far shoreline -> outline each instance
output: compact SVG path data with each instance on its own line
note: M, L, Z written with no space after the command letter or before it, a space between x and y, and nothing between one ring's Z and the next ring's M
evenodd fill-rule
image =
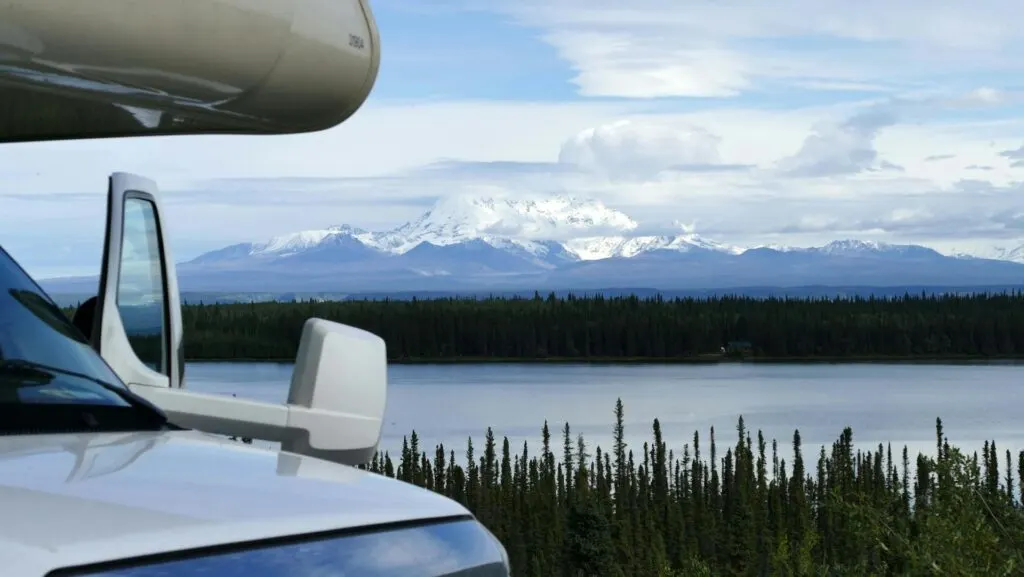
M552 357L534 358L512 357L453 357L389 359L388 365L493 365L497 364L516 365L708 365L731 364L789 364L793 365L842 364L946 365L1024 364L1024 355L1008 356L862 356L764 357L733 358L716 355L692 357ZM225 358L221 359L186 359L186 363L203 364L257 363L276 364L293 364L295 359L283 358Z

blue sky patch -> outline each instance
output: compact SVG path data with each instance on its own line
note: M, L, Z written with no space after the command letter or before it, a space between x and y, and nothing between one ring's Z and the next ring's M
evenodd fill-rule
M556 50L542 41L537 30L520 26L499 15L481 12L412 11L383 3L375 12L382 39L383 62L374 92L374 99L484 99L538 101L560 101L576 98L576 88L569 80L574 74L568 64L558 58Z

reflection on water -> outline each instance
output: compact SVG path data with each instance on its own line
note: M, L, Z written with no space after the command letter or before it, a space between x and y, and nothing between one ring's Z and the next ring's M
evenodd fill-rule
M985 439L996 439L1000 451L1024 449L1024 426L1019 417L1019 407L1024 405L1024 366L1004 364L980 365L898 365L876 364L834 365L546 365L484 364L476 365L402 365L389 367L389 396L381 448L394 452L401 447L402 437L415 429L428 453L438 441L461 453L468 436L482 437L489 425L497 437L508 436L514 449L527 439L533 447L540 441L540 427L546 419L560 448L560 429L565 420L590 443L610 447L615 399L621 397L625 405L627 440L634 449L650 439L651 422L658 417L669 448L681 448L698 429L704 438L714 425L719 441L734 444L736 418L742 414L748 427L788 448L794 429L799 428L805 445L832 444L844 426L852 426L857 445L870 449L891 441L895 448L907 444L912 452L934 450L936 417L941 417L949 440L967 450L979 450ZM187 385L190 389L281 402L287 397L291 364L234 363L213 364L199 363L187 367Z

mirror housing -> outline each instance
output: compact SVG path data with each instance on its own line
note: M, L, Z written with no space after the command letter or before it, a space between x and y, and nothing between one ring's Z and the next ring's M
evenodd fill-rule
M366 331L342 324L319 319L310 319L304 324L289 391L288 406L307 409L293 412L289 424L297 430L308 431L307 435L294 435L283 443L283 450L315 456L324 451L364 451L344 457L370 461L378 447L386 404L387 362L386 344L380 337Z
M252 438L281 443L283 450L345 464L355 465L368 462L378 449L386 401L387 366L386 345L380 337L353 327L320 319L308 319L304 325L287 404L278 405L226 396L148 386L130 385L131 390L161 408L172 422L180 426L223 435Z

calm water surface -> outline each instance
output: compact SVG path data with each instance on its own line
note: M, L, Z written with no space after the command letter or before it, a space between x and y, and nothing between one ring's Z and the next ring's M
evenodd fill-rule
M768 441L778 439L782 453L787 456L794 429L799 429L805 445L832 444L844 426L852 426L858 447L869 448L892 441L894 452L906 443L912 452L935 450L935 417L941 417L947 437L962 448L978 451L985 439L995 439L1000 452L1024 450L1024 385L1024 365L912 365L908 364L794 365L734 364L694 366L680 365L554 365L484 364L476 365L402 365L389 367L389 394L381 448L395 451L412 429L421 437L421 447L430 453L439 441L461 454L470 435L476 447L490 425L499 441L506 435L517 453L526 439L534 452L539 448L540 428L547 419L559 454L562 424L569 421L573 434L582 433L590 446L610 447L615 399L621 397L625 406L627 440L634 450L650 439L651 422L658 417L670 448L681 449L699 429L703 444L712 425L720 442L735 443L737 417L742 415L751 430L762 429ZM186 368L186 386L192 390L279 402L285 401L293 365L256 363L193 363Z

